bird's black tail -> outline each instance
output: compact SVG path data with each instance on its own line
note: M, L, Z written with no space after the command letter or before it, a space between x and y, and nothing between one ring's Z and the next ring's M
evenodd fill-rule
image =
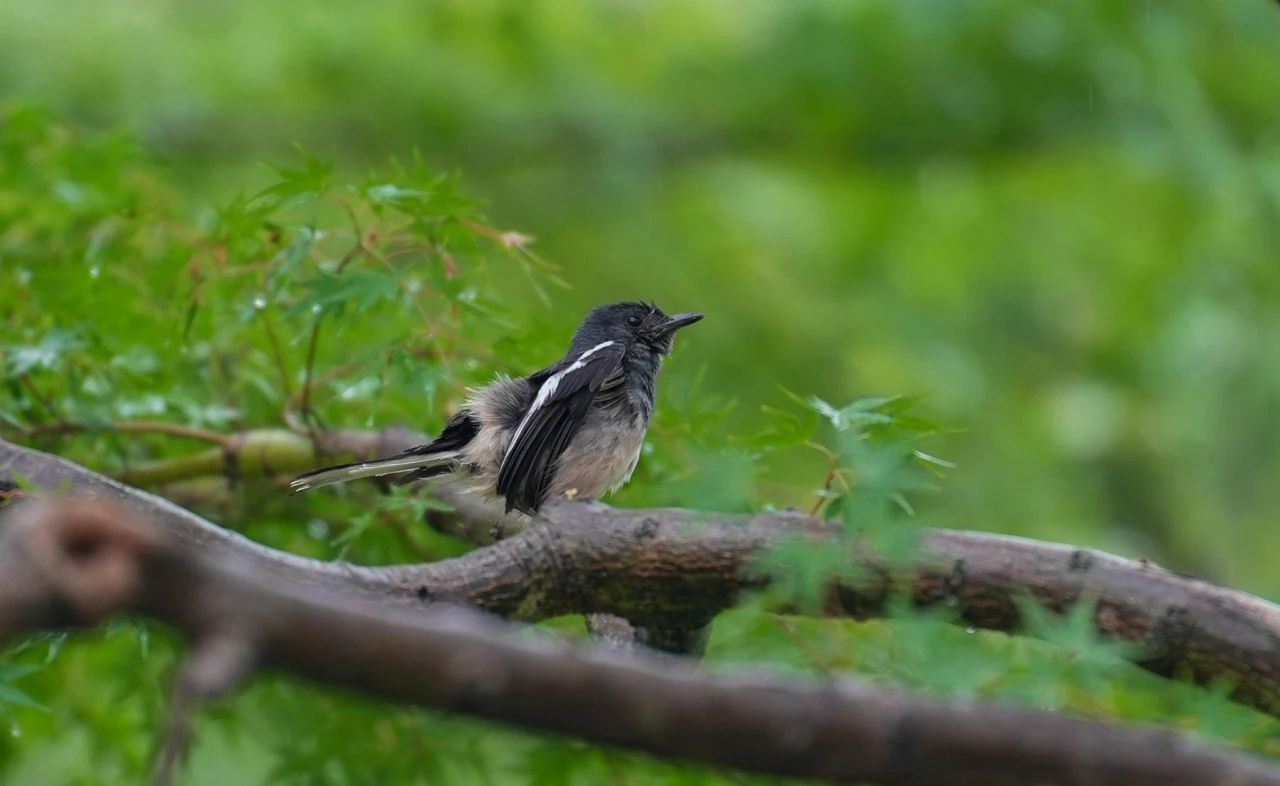
M295 493L360 478L400 475L407 479L416 479L452 471L462 457L462 450L478 432L478 426L465 409L452 418L435 441L386 458L338 465L317 469L299 476L289 483Z
M424 453L419 447L407 452L386 458L363 462L356 462L317 469L299 476L289 484L296 493L327 485L363 478L390 475L426 469L438 469L448 472L448 466L454 463L460 455L458 449Z

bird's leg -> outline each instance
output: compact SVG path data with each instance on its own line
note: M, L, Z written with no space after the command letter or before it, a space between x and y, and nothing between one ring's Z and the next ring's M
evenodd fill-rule
M492 542L497 542L523 531L530 522L530 518L526 515L517 511L512 511L494 520L490 527L489 533Z

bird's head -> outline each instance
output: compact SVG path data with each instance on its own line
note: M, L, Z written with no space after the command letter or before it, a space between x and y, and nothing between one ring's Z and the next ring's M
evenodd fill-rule
M701 313L682 313L669 316L652 303L632 302L623 302L596 307L588 314L575 333L573 344L575 350L582 351L605 341L616 341L624 345L629 350L650 351L658 356L671 353L675 332L704 318Z

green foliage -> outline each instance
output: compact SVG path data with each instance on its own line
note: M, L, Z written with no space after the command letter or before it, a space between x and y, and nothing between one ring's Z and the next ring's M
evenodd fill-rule
M804 444L812 446L828 457L830 465L814 511L843 522L840 539L830 544L800 537L783 541L760 556L755 569L770 579L770 594L778 601L792 604L811 613L820 611L825 589L834 581L857 581L861 575L854 558L856 548L870 546L891 560L904 561L914 553L919 525L909 495L936 490L932 476L955 466L916 447L920 441L939 432L938 427L910 411L919 398L884 397L862 398L839 408L815 396L804 400L790 393L791 397L828 421L832 430L831 445L815 444L807 437Z
M193 451L182 439L110 430L124 420L164 420L221 430L283 423L437 429L473 384L537 368L557 356L579 314L600 301L639 297L710 315L682 339L662 381L659 411L635 479L616 501L738 511L796 506L842 520L845 538L834 546L784 543L758 566L778 580L771 592L716 620L710 662L811 674L844 673L945 696L990 698L1180 728L1280 756L1278 725L1209 692L1156 680L1092 637L1086 605L1064 618L1026 607L1040 641L970 631L903 606L887 622L855 623L778 615L779 605L815 608L857 540L905 556L924 522L1015 532L1132 553L1276 597L1280 374L1278 122L1280 20L1267 3L939 2L675 3L372 3L361 11L297 1L187 5L13 2L0 5L0 95L23 97L0 105L0 427L7 432L67 420L89 428L36 443L108 472ZM268 680L203 717L188 783L723 783L709 772ZM138 783L157 736L177 646L162 632L124 624L102 635L33 641L0 660L0 777L6 783ZM380 563L453 557L467 547L420 526L420 498L356 487L313 498L284 498L270 482L187 489L189 503L266 544L317 557ZM927 400L853 398L884 391L929 391ZM965 431L937 432L919 411ZM492 222L468 193L492 200Z
M1049 635L1053 643L944 624L945 612L925 614L902 606L886 620L859 623L787 616L769 612L761 602L753 602L718 617L707 660L724 670L766 661L794 675L824 676L852 671L883 684L952 698L996 700L1132 722L1162 722L1215 739L1275 753L1280 750L1280 733L1274 720L1245 709L1216 694L1186 685L1173 685L1115 657L1114 645L1096 641L1085 623L1090 610L1084 605L1066 619L1047 617L1038 632Z

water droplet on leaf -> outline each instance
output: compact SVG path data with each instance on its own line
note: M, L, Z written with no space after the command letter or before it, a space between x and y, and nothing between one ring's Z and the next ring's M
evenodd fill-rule
M317 540L326 540L329 534L329 525L325 520L318 518L314 518L307 522L306 528L308 535Z

